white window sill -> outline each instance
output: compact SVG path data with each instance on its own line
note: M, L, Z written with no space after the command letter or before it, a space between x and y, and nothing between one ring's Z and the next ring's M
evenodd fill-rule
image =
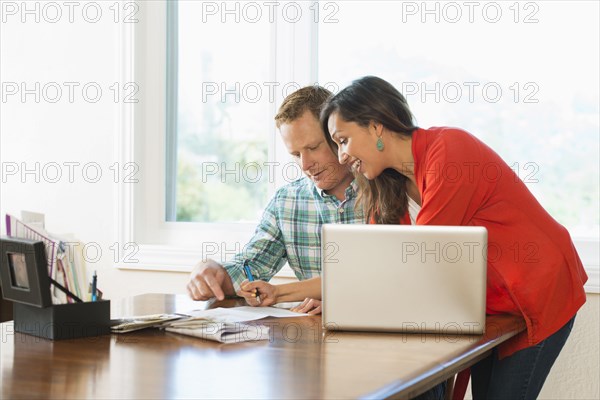
M147 245L143 245L135 255L131 257L129 261L116 264L116 268L127 270L159 271L172 272L182 272L189 273L192 269L194 265L203 259L202 251L194 249L184 248L178 248L169 246ZM600 293L600 266L598 260L598 242L593 240L580 240L575 243L584 265L585 269L588 276L588 280L585 286L586 293ZM287 265L275 276L285 278L296 278L293 272Z

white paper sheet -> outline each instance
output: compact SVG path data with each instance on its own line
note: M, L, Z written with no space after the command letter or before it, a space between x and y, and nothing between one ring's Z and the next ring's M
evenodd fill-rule
M187 314L194 317L203 317L224 322L240 322L251 321L269 317L283 318L308 316L308 314L299 313L279 308L271 307L259 307L241 306L243 307L225 308L218 308L206 310L196 310L186 313Z

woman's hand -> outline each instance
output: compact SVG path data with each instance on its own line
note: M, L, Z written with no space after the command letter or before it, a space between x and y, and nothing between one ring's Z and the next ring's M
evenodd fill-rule
M244 280L240 286L240 290L236 292L238 296L243 297L250 306L269 306L277 302L278 294L278 290L277 286L260 280L249 282L248 280ZM257 295L260 299L260 303L257 299Z
M322 301L311 298L306 298L301 304L289 310L292 311L302 313L307 313L311 315L316 315L322 313Z

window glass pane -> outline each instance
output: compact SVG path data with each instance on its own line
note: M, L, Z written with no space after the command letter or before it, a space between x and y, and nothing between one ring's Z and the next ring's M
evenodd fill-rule
M419 126L456 126L468 130L496 150L517 173L547 210L577 237L599 237L599 49L598 2L392 2L337 2L334 21L321 18L319 22L319 82L337 82L341 89L359 76L376 75L394 84L407 98Z
M269 82L270 28L268 19L263 18L253 23L252 14L247 18L238 19L240 2L226 3L191 1L178 1L177 108L177 180L176 189L177 221L226 222L257 220L267 200L268 182L264 169L268 154L268 134L273 121L269 117L269 99L264 94L264 82ZM228 7L233 13L215 12L215 8Z

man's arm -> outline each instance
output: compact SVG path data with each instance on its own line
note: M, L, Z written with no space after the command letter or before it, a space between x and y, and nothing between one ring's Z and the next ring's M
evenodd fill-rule
M233 259L224 263L224 267L231 278L235 292L240 289L240 285L246 278L243 268L244 261L248 261L253 277L257 280L269 281L282 267L285 263L287 253L283 234L278 223L278 219L279 207L276 194L266 207L260 222L257 227L252 238L244 247L241 253L235 255Z
M226 296L234 296L245 276L242 267L244 260L249 260L250 266L255 279L270 280L275 273L280 270L285 262L286 252L282 234L277 224L276 211L276 195L266 208L252 238L241 253L235 255L233 259L222 265L211 259L198 263L191 274L187 287L188 293L193 300L207 300L214 297L221 300Z
M223 266L212 259L208 259L198 263L194 268L191 274L187 287L188 294L194 300L206 300L215 297L219 300L223 300L227 296L234 296L235 292L231 278Z

